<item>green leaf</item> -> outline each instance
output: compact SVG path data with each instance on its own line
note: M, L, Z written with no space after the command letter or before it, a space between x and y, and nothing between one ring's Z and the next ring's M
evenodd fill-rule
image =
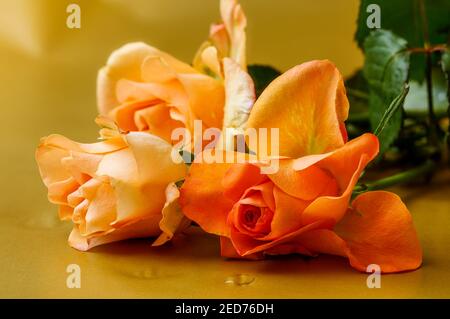
M282 73L274 68L270 66L264 65L258 65L254 64L248 66L248 72L252 78L255 84L256 96L258 97L269 84L277 77Z
M367 20L371 16L372 12L367 12L367 7L371 4L375 4L379 6L380 10L380 20L381 28L390 31L406 40L411 48L424 48L424 25L419 2L424 1L425 12L428 28L429 40L431 45L442 44L448 41L450 30L450 0L361 0L355 37L359 46L363 49L365 38L375 29L370 29L367 24ZM415 54L411 56L410 78L422 83L425 76L425 56L422 54Z
M379 30L371 33L366 39L364 43L364 48L366 56L363 72L365 77L368 82L370 91L369 98L369 116L372 128L373 130L377 127L390 104L402 92L404 84L407 80L408 76L409 62L409 54L406 50L407 46L407 42L403 39L395 35L389 31ZM395 140L400 132L402 121L402 113L400 107L390 118L390 120L379 136L380 144L380 155L384 153Z
M409 85L405 84L402 91L399 96L396 97L391 103L383 115L378 125L374 131L375 136L380 136L383 131L391 121L392 118L401 108L409 91Z

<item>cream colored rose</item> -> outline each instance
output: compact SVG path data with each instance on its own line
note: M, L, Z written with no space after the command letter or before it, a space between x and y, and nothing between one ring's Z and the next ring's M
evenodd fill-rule
M52 135L42 139L36 153L36 158L43 181L48 188L48 197L50 202L59 205L59 215L62 220L70 220L75 224L68 240L72 247L85 251L95 246L128 238L160 236L156 244L161 244L172 237L175 231L187 223L177 205L178 191L174 183L185 177L186 165L174 163L171 158L172 146L157 136L141 132L135 132L124 135L113 136L101 142L90 144L79 144L59 135Z

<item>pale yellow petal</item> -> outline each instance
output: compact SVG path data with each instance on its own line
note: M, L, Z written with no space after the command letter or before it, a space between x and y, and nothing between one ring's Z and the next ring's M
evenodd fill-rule
M182 212L178 202L178 200L180 193L175 183L170 183L166 189L166 202L162 211L162 218L159 224L160 229L163 233L157 238L153 244L153 246L158 246L162 245L168 241L172 239L175 233L180 231L189 226L190 220L186 218Z

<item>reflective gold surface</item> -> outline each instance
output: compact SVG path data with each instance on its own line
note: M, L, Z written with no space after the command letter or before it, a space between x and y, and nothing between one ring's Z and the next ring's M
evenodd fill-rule
M218 2L197 0L133 1L118 0L78 1L82 11L82 30L70 30L65 27L67 1L37 0L0 0L0 108L1 113L0 202L0 297L48 298L107 297L145 298L166 297L310 297L382 297L386 298L417 297L450 297L450 172L443 173L431 186L398 189L413 215L424 250L424 266L415 272L382 276L382 289L368 289L366 285L367 276L352 269L345 259L327 256L306 260L298 256L283 257L257 262L224 260L219 255L218 240L192 228L187 235L179 237L169 246L152 248L149 240L133 240L96 248L84 254L69 247L66 242L71 226L57 220L56 207L46 202L45 189L40 180L34 160L34 151L40 137L57 132L79 141L95 141L98 131L93 121L95 114L95 75L112 50L129 41L143 40L188 61L207 34L209 23L218 19ZM362 63L361 54L352 42L358 1L305 0L297 1L242 0L249 22L249 63L269 63L283 69L313 58L330 58L347 75ZM81 268L81 289L66 288L66 266L77 263Z

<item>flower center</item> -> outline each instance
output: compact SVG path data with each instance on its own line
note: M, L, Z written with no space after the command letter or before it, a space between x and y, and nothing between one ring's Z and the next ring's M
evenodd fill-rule
M250 206L245 210L244 215L244 222L246 226L250 228L254 228L257 222L261 215L261 213L260 209L252 206Z

